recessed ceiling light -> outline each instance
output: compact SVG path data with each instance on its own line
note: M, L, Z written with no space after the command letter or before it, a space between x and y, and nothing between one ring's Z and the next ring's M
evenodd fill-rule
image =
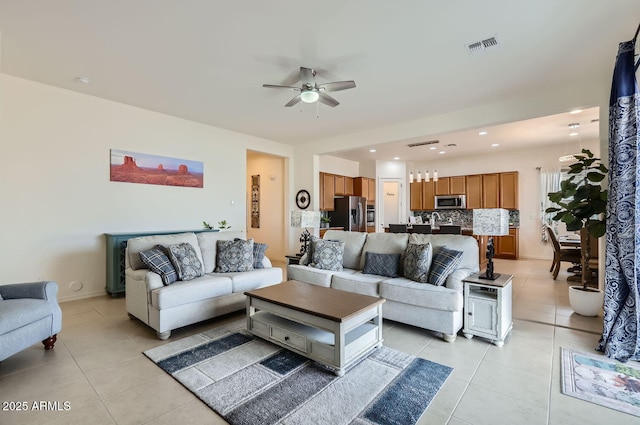
M440 151L439 154L445 154L445 151Z
M580 127L580 124L578 123L571 123L567 126L571 129L576 129Z
M428 149L432 150L436 150L438 148L434 147L431 147Z
M498 143L495 143L491 144L491 147L497 147L500 145Z
M397 160L401 159L399 158L401 157L395 157L392 159Z
M571 114L577 114L583 112L583 110L579 109L573 109L575 110L571 110L570 113Z
M91 81L90 80L88 77L84 76L77 76L75 80L80 83L87 84Z
M376 152L376 149L371 149L368 151L372 153Z
M570 135L568 136L576 136L580 133L576 132L572 132L568 134Z
M483 136L489 133L486 131L480 131L478 134L481 136Z

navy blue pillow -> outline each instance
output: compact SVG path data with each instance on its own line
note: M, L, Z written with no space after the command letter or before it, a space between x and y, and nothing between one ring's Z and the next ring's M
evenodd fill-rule
M449 249L445 247L441 247L435 251L431 265L428 281L430 283L437 286L443 286L447 278L458 266L461 262L461 259L463 252Z
M400 277L400 264L401 254L386 254L370 252L365 252L365 261L363 273L368 274L372 274L389 277Z

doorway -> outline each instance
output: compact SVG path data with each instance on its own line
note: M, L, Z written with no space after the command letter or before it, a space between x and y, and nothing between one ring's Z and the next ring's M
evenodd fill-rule
M380 178L378 199L382 199L379 212L380 218L378 222L378 231L383 232L385 227L387 227L391 223L403 223L407 221L403 219L403 212L404 199L402 187L403 187L401 179L397 178Z

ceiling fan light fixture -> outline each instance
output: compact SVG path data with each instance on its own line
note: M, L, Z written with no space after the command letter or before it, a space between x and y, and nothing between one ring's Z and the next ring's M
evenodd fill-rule
M306 103L313 103L317 102L319 98L319 93L316 91L311 90L307 91L303 91L300 95L301 100Z

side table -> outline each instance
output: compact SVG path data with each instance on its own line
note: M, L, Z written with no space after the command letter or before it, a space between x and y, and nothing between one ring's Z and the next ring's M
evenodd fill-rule
M287 255L286 257L285 255L287 265L298 265L300 261L301 257L302 256L294 255Z
M479 274L474 274L464 279L464 322L463 335L470 340L474 335L490 339L498 347L503 346L505 338L513 327L512 316L512 275L502 274L495 280L480 279Z

